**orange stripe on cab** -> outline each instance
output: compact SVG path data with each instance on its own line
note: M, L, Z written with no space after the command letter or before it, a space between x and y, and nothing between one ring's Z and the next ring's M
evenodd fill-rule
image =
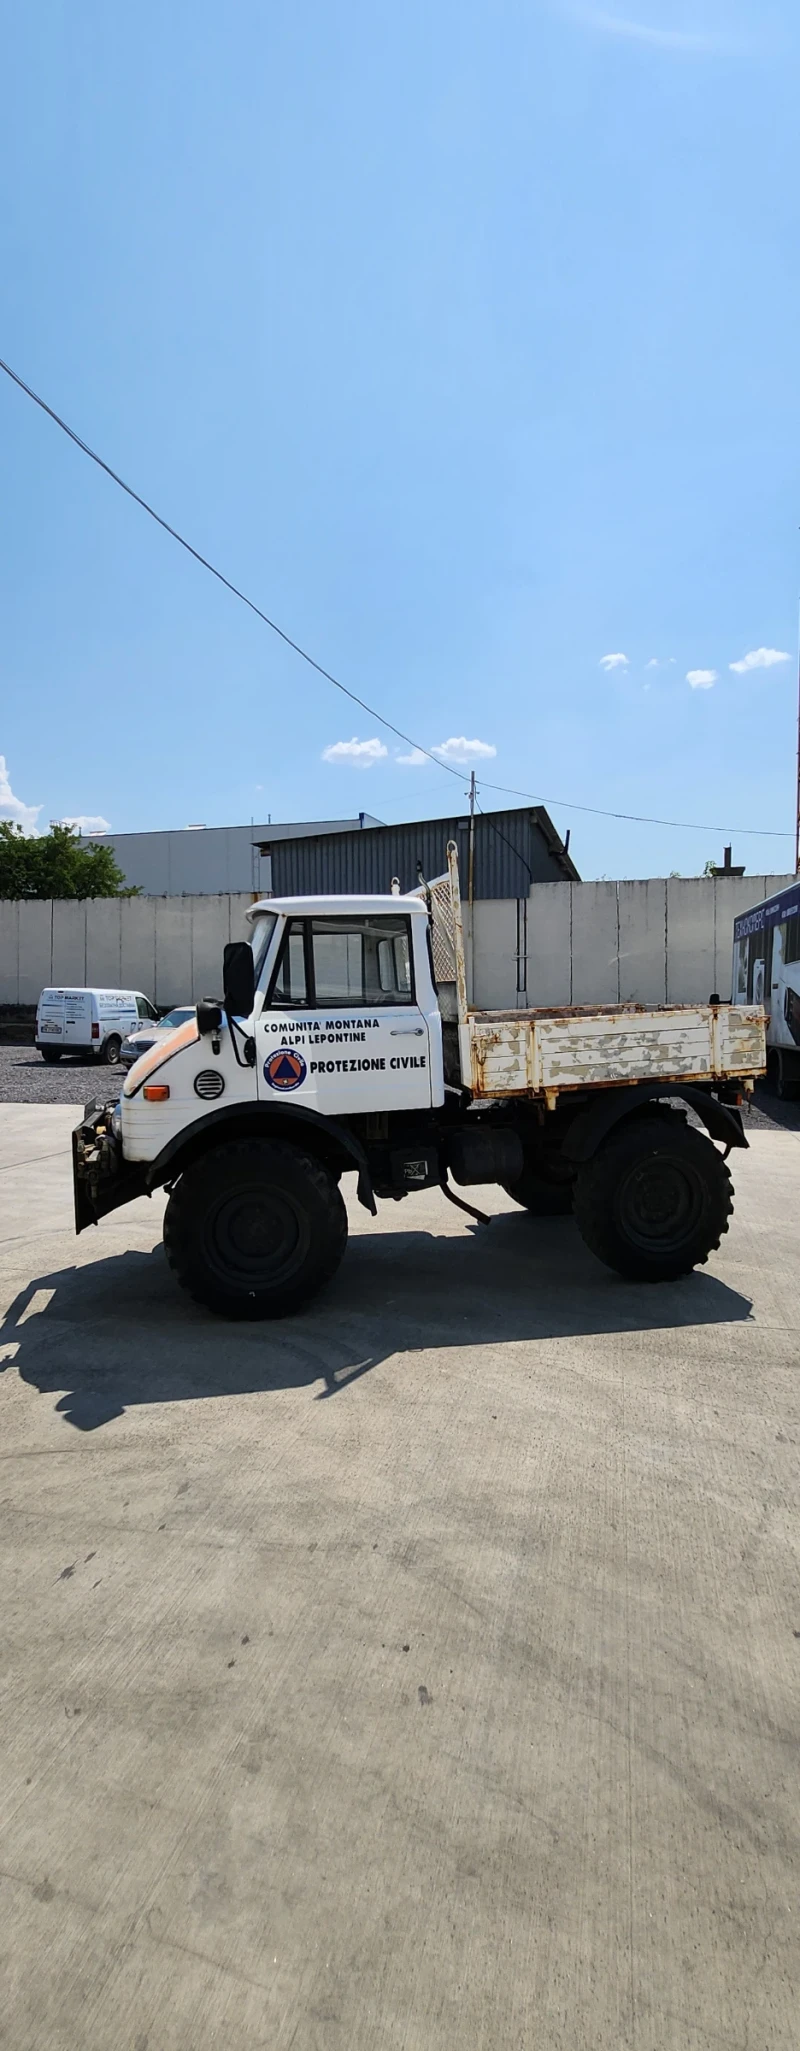
M163 1062L183 1048L198 1040L199 1036L196 1019L190 1019L140 1057L128 1074L123 1087L123 1095L128 1098L140 1089L142 1083L160 1067Z

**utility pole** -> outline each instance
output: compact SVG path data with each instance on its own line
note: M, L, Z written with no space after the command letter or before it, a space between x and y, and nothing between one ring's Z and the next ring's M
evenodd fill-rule
M474 940L474 847L476 791L476 776L474 769L470 772L470 785L469 798L470 808L469 831L468 886L469 976L470 980L469 997L472 1001Z
M468 901L471 910L474 899L474 843L476 788L476 775L474 769L470 772L470 790L469 794L470 810L469 843L468 887ZM800 797L800 759L798 769L798 791ZM800 744L800 726L799 728L799 746Z
M796 799L795 867L795 874L800 876L800 648L798 658L798 722L797 755Z

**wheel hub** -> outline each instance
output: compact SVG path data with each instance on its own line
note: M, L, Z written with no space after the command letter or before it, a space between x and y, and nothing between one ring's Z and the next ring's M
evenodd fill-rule
M702 1211L702 1190L698 1177L689 1163L658 1155L633 1167L620 1189L618 1199L621 1222L628 1236L642 1247L666 1252L680 1248L695 1229Z
M248 1290L275 1285L291 1276L306 1256L309 1233L305 1216L286 1191L256 1188L223 1195L207 1219L205 1238L209 1263L221 1279Z

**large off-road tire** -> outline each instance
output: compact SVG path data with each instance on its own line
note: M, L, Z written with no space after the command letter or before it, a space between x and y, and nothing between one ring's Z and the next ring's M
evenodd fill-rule
M581 1167L575 1187L574 1208L577 1225L587 1246L607 1265L629 1279L655 1282L675 1279L705 1262L726 1232L733 1207L732 1182L725 1162L708 1137L678 1118L659 1114L628 1119L615 1128L592 1159Z
M282 1140L252 1138L228 1142L209 1151L183 1175L170 1196L164 1220L164 1244L168 1261L184 1289L216 1314L231 1318L258 1319L286 1315L310 1299L334 1274L345 1252L348 1226L344 1203L334 1179L317 1160Z
M44 1047L40 1049L43 1061L49 1065L55 1065L60 1061L63 1049L59 1048Z
M561 1216L570 1214L573 1206L574 1170L558 1156L545 1163L547 1172L542 1172L542 1157L526 1153L522 1174L515 1182L503 1182L501 1186L510 1197L534 1216Z

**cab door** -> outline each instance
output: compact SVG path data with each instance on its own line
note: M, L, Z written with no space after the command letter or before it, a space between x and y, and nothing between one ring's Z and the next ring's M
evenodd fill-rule
M432 1102L429 1031L415 992L410 917L401 913L338 914L288 919L264 1006L256 1025L258 1085L261 1098L272 1103L284 1098L328 1116L345 1116L365 1112L429 1108Z

